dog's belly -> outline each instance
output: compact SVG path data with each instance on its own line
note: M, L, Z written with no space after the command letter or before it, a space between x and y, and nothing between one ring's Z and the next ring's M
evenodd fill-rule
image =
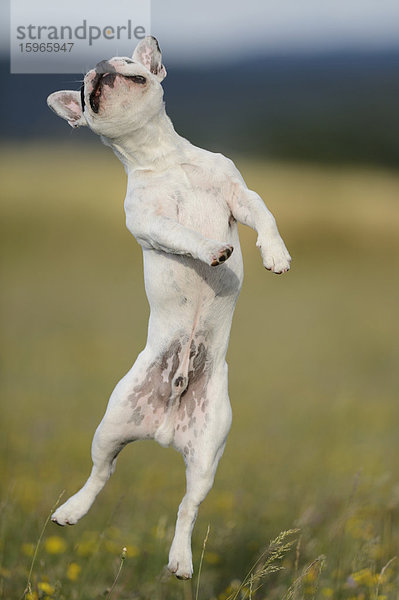
M209 333L222 329L225 323L230 323L232 315L243 281L243 268L238 236L230 236L227 242L234 246L234 253L224 265L212 267L189 257L175 255L144 248L144 270L145 288L151 311L149 334L150 339L154 331L155 340L173 340L174 332L183 331L190 333L196 330L205 330Z
M210 403L216 399L209 397L208 386L214 374L224 364L234 309L242 284L243 273L242 260L237 231L235 230L227 241L234 245L234 252L226 263L217 267L211 267L189 257L177 256L144 248L144 262L145 284L151 311L145 352L149 358L144 371L137 376L129 400L130 422L140 437L154 437L163 445L174 444L188 457L192 451L187 442L191 439L200 439L208 426Z

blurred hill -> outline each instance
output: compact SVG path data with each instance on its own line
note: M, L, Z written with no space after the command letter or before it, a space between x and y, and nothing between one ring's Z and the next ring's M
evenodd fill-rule
M164 83L167 110L178 132L200 146L230 154L262 155L274 159L287 159L342 163L370 163L399 168L399 49L376 53L355 53L347 52L317 55L260 56L223 66L174 66L166 61L168 76ZM0 63L2 83L2 137L19 139L56 137L68 143L78 135L88 141L95 139L90 132L81 130L72 136L70 130L47 109L45 99L49 93L58 89L79 89L82 75L10 75L8 62L4 61Z

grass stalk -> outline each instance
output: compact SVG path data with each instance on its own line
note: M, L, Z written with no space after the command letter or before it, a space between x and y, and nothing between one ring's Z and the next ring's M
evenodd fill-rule
M121 554L119 567L113 583L106 597L106 600L110 600L110 599L115 587L118 580L125 560L127 555L127 549L125 546L122 550L122 554Z
M52 507L47 517L43 526L34 551L29 572L25 589L22 596L22 600L24 599L27 593L32 593L31 580L33 571L37 556L40 545L45 531L52 514L58 505L62 497L66 490L63 490L58 497L55 503Z
M210 525L208 524L207 530L203 543L198 572L198 573L195 596L195 600L198 600L199 594L199 590L200 580L202 568L203 560L205 552L207 542L209 535L210 529Z
M249 587L251 595L258 590L263 584L263 580L265 576L280 571L283 567L275 562L280 563L286 554L291 549L295 542L295 539L287 542L287 538L298 533L300 529L292 529L280 533L275 539L271 541L268 547L263 551L247 573L237 590L230 595L226 600L236 600L243 591ZM258 584L254 591L254 583ZM249 596L247 591L246 596Z
M388 561L379 574L376 587L375 594L375 600L378 600L379 596L380 587L383 580L383 575L384 577L385 572L389 567L397 558L396 556L395 556Z

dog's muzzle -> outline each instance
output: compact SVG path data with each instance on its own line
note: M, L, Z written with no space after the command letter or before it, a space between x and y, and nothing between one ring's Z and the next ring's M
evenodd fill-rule
M114 84L117 75L116 71L111 73L97 73L94 79L93 84L93 89L90 95L90 105L93 112L97 114L99 110L100 104L100 100L103 89L105 85L107 85L112 88Z
M97 114L99 109L101 93L104 85L108 85L113 86L116 75L116 71L113 65L107 60L102 60L95 67L95 76L92 83L93 87L89 100L92 111ZM84 92L84 83L81 89L81 100L82 110L84 110L85 103Z
M137 75L128 75L117 72L114 66L108 60L103 60L95 66L95 76L92 81L93 88L89 98L90 106L92 110L96 115L99 112L101 95L105 85L113 88L116 77L120 77L133 82L136 84L142 85L146 84L147 80L143 75L135 74ZM81 90L81 98L82 110L85 104L84 93L84 85Z

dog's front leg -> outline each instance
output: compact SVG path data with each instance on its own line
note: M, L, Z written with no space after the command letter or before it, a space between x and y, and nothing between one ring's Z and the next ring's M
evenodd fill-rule
M199 233L182 225L171 218L159 215L154 212L147 211L145 215L137 215L127 210L127 226L136 239L143 247L157 250L173 254L190 256L203 262L211 266L216 266L226 261L230 256L233 250L232 246L226 243L210 239L203 236Z
M229 203L232 214L239 222L252 228L258 233L257 246L260 250L265 268L279 274L289 271L291 259L290 255L279 233L275 219L259 195L255 192L248 189L243 182L238 182L235 187Z

